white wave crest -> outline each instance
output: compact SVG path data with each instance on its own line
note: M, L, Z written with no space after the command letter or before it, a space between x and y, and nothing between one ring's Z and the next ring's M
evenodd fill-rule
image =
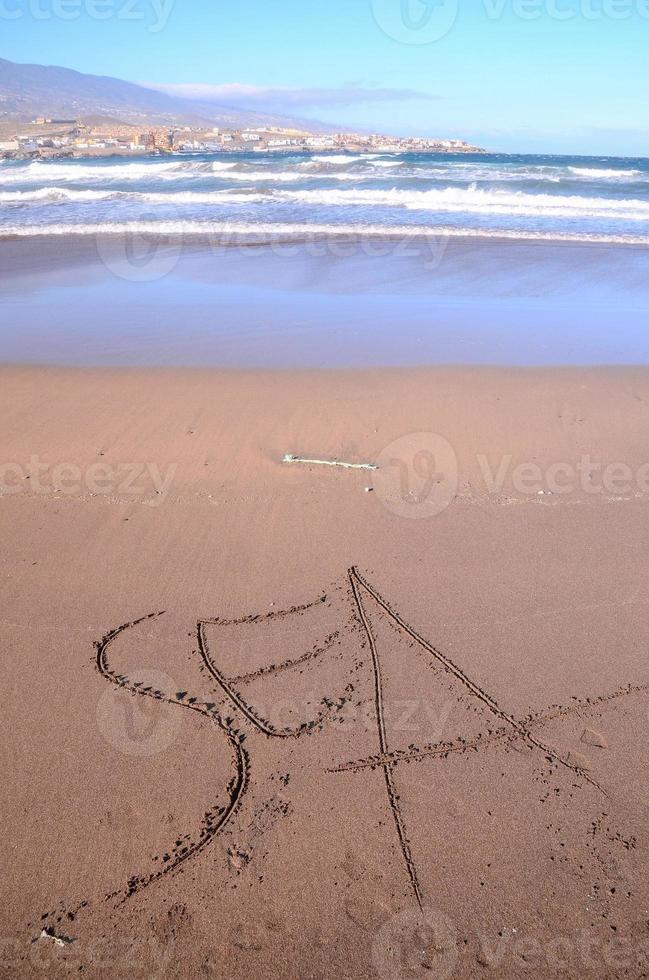
M0 184L15 183L89 182L109 182L115 180L143 180L147 178L164 179L181 179L193 175L198 176L207 169L212 172L211 166L191 161L158 162L100 163L94 164L82 163L73 163L65 164L42 161L34 161L25 166L14 168L7 172L0 171Z
M12 203L49 202L53 203L60 202L93 202L111 199L117 195L110 191L78 190L70 190L63 188L46 188L30 191L18 191L0 192L0 203Z
M570 166L568 169L573 175L591 180L596 179L613 179L626 180L632 177L642 176L642 171L636 170L609 169L595 168L583 168Z
M8 204L45 204L119 201L166 206L197 205L216 206L288 203L325 207L399 208L410 211L427 211L431 213L468 214L517 218L575 218L618 220L638 222L649 221L649 201L626 199L583 197L575 195L556 195L481 189L474 185L468 188L451 188L420 190L393 188L389 190L373 190L360 188L284 190L269 186L268 191L256 189L246 192L225 189L200 191L180 190L168 192L78 189L62 187L43 188L27 191L0 191L0 202Z
M356 155L348 154L324 154L322 155L315 155L311 157L311 161L321 163L327 163L335 165L346 165L372 159L378 155L372 154Z
M564 195L534 194L501 190L484 190L473 186L468 188L451 188L416 191L394 188L388 191L355 189L347 190L305 190L297 192L278 192L278 196L305 203L338 206L387 206L422 211L534 217L559 217L616 218L635 221L649 221L649 201L628 199L622 200Z
M649 246L649 236L503 230L476 228L409 226L387 226L368 224L336 224L178 221L147 221L80 223L20 226L0 226L0 238L54 236L150 235L163 237L192 236L221 243L266 240L272 242L282 241L297 242L312 239L334 239L342 237L357 240L373 239L394 241L405 240L428 242L448 238L611 244Z

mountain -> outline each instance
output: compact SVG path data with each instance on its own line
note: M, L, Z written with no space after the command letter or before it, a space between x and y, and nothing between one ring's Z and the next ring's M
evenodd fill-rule
M229 128L264 125L303 128L313 131L330 131L331 127L311 121L292 119L177 97L109 76L95 76L60 67L16 63L0 58L0 121L9 119L30 120L37 117L58 118L77 118L93 115L117 117L120 121L143 125L214 125Z

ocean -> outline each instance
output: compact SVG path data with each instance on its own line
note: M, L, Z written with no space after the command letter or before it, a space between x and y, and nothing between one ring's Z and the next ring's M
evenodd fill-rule
M649 352L649 160L491 155L202 155L161 158L6 162L0 165L0 294L0 358L6 362L99 365L167 365L292 368L348 367L432 364L648 364Z
M362 238L438 235L485 238L558 240L649 245L649 159L514 155L363 154L251 155L203 155L138 159L113 158L0 163L0 236L84 234L115 232L209 235L213 240L289 240L341 234Z

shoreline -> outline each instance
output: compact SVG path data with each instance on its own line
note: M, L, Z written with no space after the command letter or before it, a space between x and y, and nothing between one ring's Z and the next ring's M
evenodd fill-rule
M144 236L153 244L173 243L199 247L207 245L218 248L274 247L337 244L396 244L406 241L415 245L445 238L464 246L487 243L497 246L507 245L574 246L649 250L649 236L638 237L571 233L527 232L481 229L465 229L448 226L416 227L412 226L378 229L339 228L335 225L326 226L312 225L306 233L300 225L275 232L272 225L265 226L263 231L255 230L255 225L239 229L215 223L204 230L188 231L182 221L156 222L136 222L99 226L92 225L58 226L48 231L39 226L5 232L0 228L0 243L41 242L64 239L68 242L95 240L109 242L121 238ZM164 230L159 229L161 224L167 225Z
M0 355L5 362L70 365L197 366L232 368L349 368L457 364L521 366L649 363L649 250L641 247L509 242L435 238L422 242L315 241L299 244L213 246L137 236L90 238L36 238L0 243L0 295L5 313L0 331Z
M525 376L540 381L555 376L573 381L608 376L623 381L634 375L642 377L649 372L649 364L622 363L537 365L533 364L465 363L348 366L336 367L325 366L309 367L284 366L276 367L202 365L129 364L101 365L19 362L0 361L0 374L7 375L25 373L48 375L54 373L78 375L96 375L107 380L116 380L123 376L135 375L188 380L194 378L215 379L219 377L244 379L293 377L297 379L320 378L334 382L338 379L393 378L397 380L446 378L453 380L472 376L489 378L494 381Z

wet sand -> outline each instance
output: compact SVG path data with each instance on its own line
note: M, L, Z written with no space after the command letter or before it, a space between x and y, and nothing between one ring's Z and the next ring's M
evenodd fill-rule
M452 239L436 236L414 241L312 240L290 244L242 245L114 235L102 237L35 238L1 243L0 280L0 355L2 362L86 366L191 367L284 369L351 368L462 364L530 366L649 364L649 249L638 247Z
M435 369L340 371L109 370L18 367L0 368L2 470L2 638L6 697L1 725L4 786L1 820L2 976L119 977L643 977L649 954L647 863L647 552L649 369ZM378 471L281 462L284 454L379 465Z

